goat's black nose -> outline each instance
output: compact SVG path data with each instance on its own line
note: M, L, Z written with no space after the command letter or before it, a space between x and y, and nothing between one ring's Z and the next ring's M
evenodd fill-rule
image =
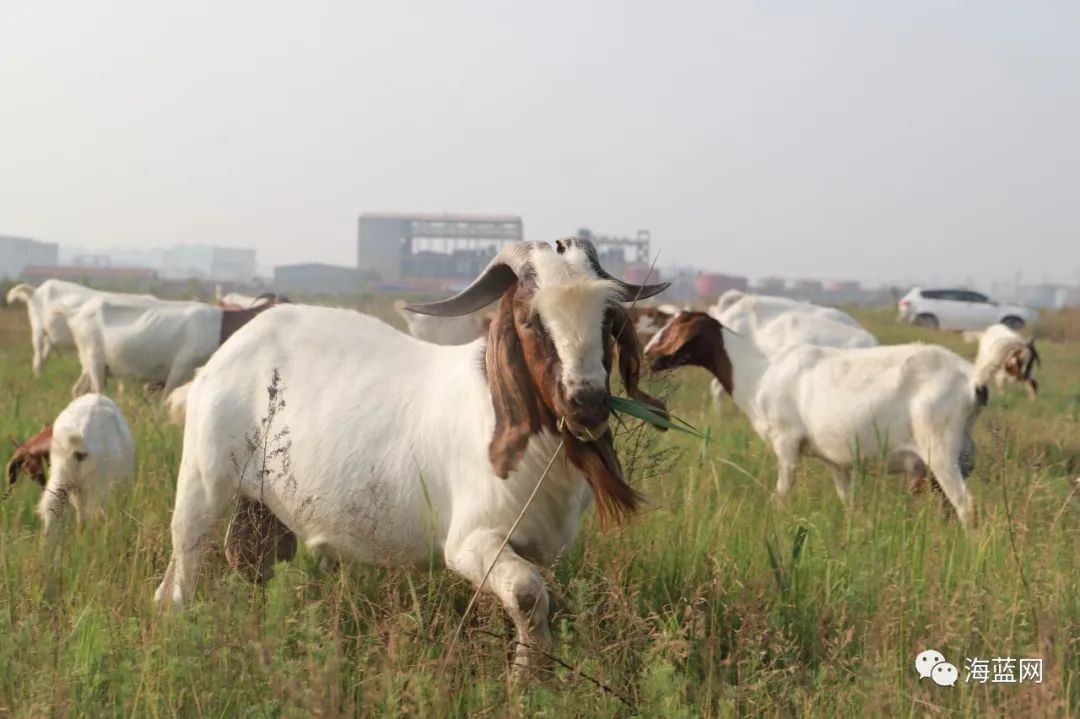
M609 404L608 392L604 389L588 388L575 391L571 393L569 398L572 405L575 409L590 409L596 411L607 411Z

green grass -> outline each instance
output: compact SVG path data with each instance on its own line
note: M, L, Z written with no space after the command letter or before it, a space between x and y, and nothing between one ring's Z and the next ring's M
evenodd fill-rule
M42 545L34 507L41 490L24 479L0 507L0 716L303 716L318 715L607 716L637 712L645 716L781 716L1070 715L1080 712L1079 504L1069 480L1080 475L1080 346L1077 314L1049 318L1061 342L1042 345L1041 396L1033 403L1021 392L994 395L977 427L979 458L972 482L980 525L969 535L947 517L937 496L907 496L905 479L867 467L857 477L854 510L842 509L823 466L804 461L787 510L770 505L776 462L732 404L720 419L711 408L704 372L681 370L670 405L680 416L709 433L711 444L669 431L657 446L682 448L673 468L638 484L651 503L628 524L602 531L591 517L581 528L578 542L550 573L557 655L569 666L543 682L508 691L509 626L497 604L486 596L479 602L455 657L444 666L443 654L471 592L465 582L448 572L347 567L328 571L307 553L283 565L265 588L251 587L211 551L191 611L158 615L150 599L169 557L169 526L182 431L161 422L148 396L130 382L117 398L134 430L138 451L136 482L112 504L106 520L80 531L68 520L50 545ZM32 379L25 312L0 310L0 437L26 438L65 407L77 370L73 354L52 358L41 380ZM964 684L964 657L1043 657L1046 663L1043 685ZM883 341L940 340L971 358L975 349L952 336L922 334L881 312L860 316ZM914 656L934 647L960 668L961 682L951 689L916 680Z

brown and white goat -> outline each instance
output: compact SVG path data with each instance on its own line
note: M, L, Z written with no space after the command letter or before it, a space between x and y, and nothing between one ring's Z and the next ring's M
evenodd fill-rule
M750 339L732 331L705 313L688 312L677 315L645 349L656 371L691 364L709 369L778 457L777 497L782 499L790 492L800 454L822 459L831 471L838 496L848 502L853 491L851 468L865 457L884 457L890 465L915 475L929 467L963 523L973 518L974 501L964 481L974 457L969 429L987 398L983 365L975 366L943 347L918 344L862 348L795 346L768 357Z
M471 285L451 299L410 308L420 313L460 316L500 302L486 336L463 346L438 346L418 341L374 318L342 309L288 305L257 317L225 344L199 372L190 389L172 529L173 556L155 600L181 607L190 599L198 569L200 544L234 503L235 494L260 502L308 547L330 557L378 565L442 564L497 596L518 628L517 664L541 662L551 642L548 593L539 566L549 566L574 539L581 515L594 499L601 519L608 522L633 512L641 498L624 479L609 430L609 374L617 365L629 394L663 408L639 389L640 349L623 303L655 295L667 285L635 287L612 278L600 266L594 246L574 237L555 243L520 243L502 250ZM535 495L504 549L501 545L535 488ZM272 428L264 425L269 397L274 409Z

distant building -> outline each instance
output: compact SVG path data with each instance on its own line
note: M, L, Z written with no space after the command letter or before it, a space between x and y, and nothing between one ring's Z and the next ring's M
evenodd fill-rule
M363 213L358 220L357 269L376 274L383 283L395 283L409 277L442 279L456 281L474 278L503 245L521 241L524 237L521 217L508 215L434 214L416 213Z
M812 301L822 295L824 287L822 281L814 279L800 279L792 282L789 288L789 294L799 299Z
M280 292L304 292L324 294L352 294L361 291L366 274L357 268L317 263L305 263L274 267L273 288Z
M656 284L662 282L660 268L651 268L647 265L643 264L626 265L623 274L623 280L628 283L637 285L646 284Z
M759 279L753 286L753 291L758 294L771 295L784 295L786 291L786 283L784 279L773 277Z
M14 279L19 277L27 266L52 266L58 264L58 244L42 242L27 238L10 236L0 236L0 278Z
M235 248L200 245L183 245L164 250L162 260L162 275L169 279L178 279L193 278L224 282L251 283L256 278L256 250L247 248Z
M695 283L698 298L713 300L729 290L747 291L749 286L748 278L742 276L738 276L716 273L702 272L697 277Z
M1041 283L1043 284L1023 286L1018 289L1016 301L1024 305L1039 309L1059 309L1080 305L1080 287L1074 287L1053 283Z
M19 276L23 280L37 285L48 279L60 279L103 289L132 290L147 290L153 287L159 278L157 272L148 268L131 268L88 266L54 265L56 266L26 266Z

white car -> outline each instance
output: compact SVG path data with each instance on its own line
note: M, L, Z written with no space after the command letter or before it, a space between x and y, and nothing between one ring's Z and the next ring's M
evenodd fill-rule
M946 330L983 330L994 324L1001 323L1016 331L1037 320L1037 312L1019 305L997 302L980 293L963 289L924 289L916 287L901 299L898 306L900 321L909 322L917 326Z

